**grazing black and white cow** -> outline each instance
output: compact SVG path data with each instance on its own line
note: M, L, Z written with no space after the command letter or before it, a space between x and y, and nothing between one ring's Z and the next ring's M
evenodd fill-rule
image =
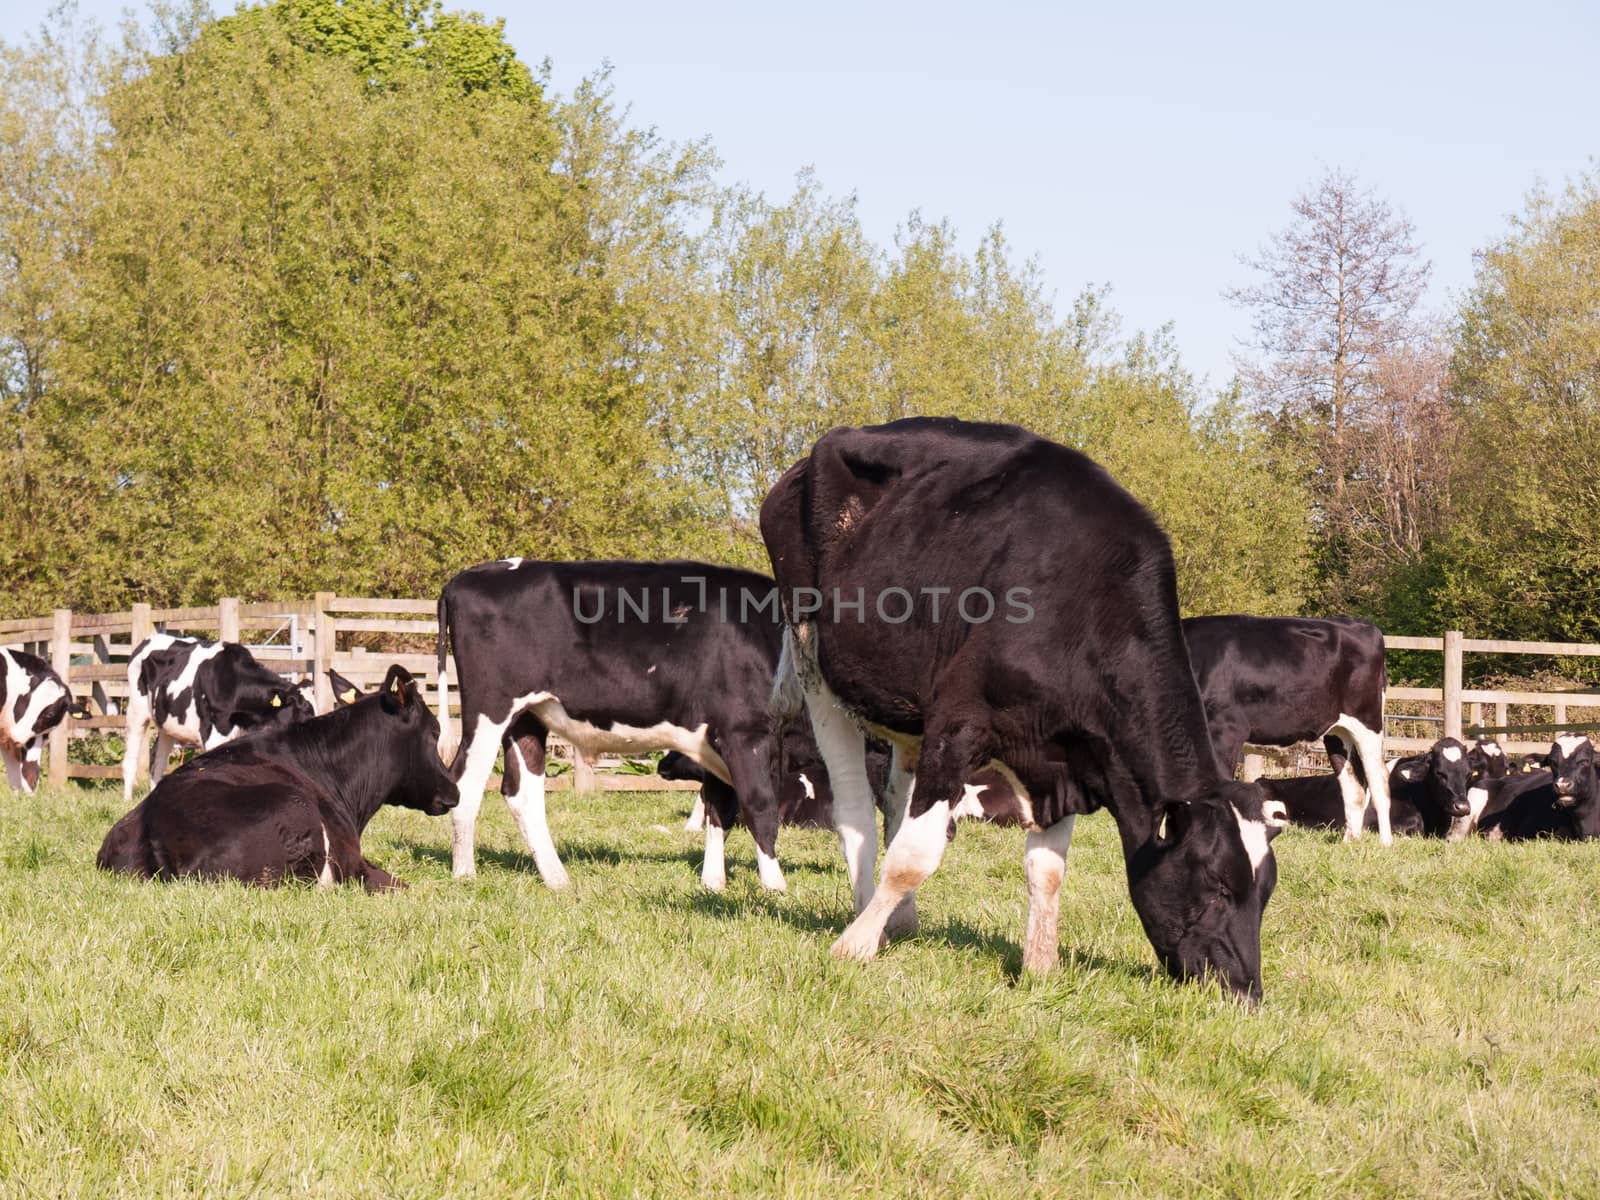
M1076 815L1107 806L1119 828L1133 903L1161 963L1175 977L1214 976L1237 994L1260 996L1260 921L1277 876L1269 841L1276 831L1257 786L1222 779L1180 629L1173 559L1167 539L1145 509L1087 457L1016 427L918 417L875 428L833 430L778 482L761 506L760 525L784 602L787 627L773 703L780 717L808 710L833 784L834 810L859 915L832 947L839 958L871 959L889 928L914 928L913 894L941 862L955 816L983 809L989 790L973 781L980 771L1000 776L1028 833L1024 860L1029 899L1024 967L1049 971L1057 960L1056 925L1065 855ZM899 774L913 773L908 804L873 887L876 835L864 770L864 729L893 744Z
M1549 768L1524 775L1513 775L1490 783L1477 819L1478 830L1491 839L1523 840L1546 836L1569 840L1587 840L1600 837L1600 775L1597 771L1593 744L1581 733L1558 736L1546 758Z
M392 666L380 691L324 716L259 732L256 736L228 743L178 768L111 828L96 861L102 869L162 880L191 876L235 879L266 886L297 878L327 886L359 879L370 892L404 885L362 856L361 833L382 805L395 804L438 816L454 805L458 791L437 751L438 724L408 672Z
M452 767L462 798L452 815L453 873L460 878L475 874L474 831L484 789L501 748L505 758L502 790L546 884L557 889L569 883L546 824L545 743L552 732L586 755L676 750L706 768L707 846L701 881L713 891L726 886L725 835L742 808L755 838L760 882L773 891L786 887L775 853L779 810L774 796L776 744L766 703L781 640L772 581L758 573L693 562L544 562L516 558L474 565L445 584L438 605L441 712L448 705L444 669L447 641L454 649L463 731Z
M1181 623L1222 770L1232 776L1243 744L1286 746L1313 739L1335 739L1329 750L1346 802L1346 833L1351 839L1361 836L1368 797L1376 809L1380 842L1391 842L1389 800L1382 742L1386 671L1383 636L1375 625L1352 619L1320 619L1228 615L1187 618ZM1350 762L1358 758L1369 786L1363 787Z
M1269 799L1282 803L1288 823L1318 830L1345 830L1346 823L1343 793L1337 777L1331 773L1297 777L1261 778L1258 782ZM1396 793L1391 794L1391 829L1396 836L1417 836L1424 834L1424 822L1420 810ZM1376 830L1376 812L1369 806L1364 818L1366 830Z
M131 802L140 762L144 755L149 723L153 720L158 731L150 771L152 786L160 781L174 745L194 746L208 751L246 733L306 719L316 715L303 689L258 662L241 644L156 633L137 646L129 661L125 751L122 767L125 802Z
M82 703L74 701L67 686L45 660L26 652L0 647L0 759L4 760L7 778L12 789L31 795L36 791L40 775L40 763L45 737L69 715L82 719L90 715Z

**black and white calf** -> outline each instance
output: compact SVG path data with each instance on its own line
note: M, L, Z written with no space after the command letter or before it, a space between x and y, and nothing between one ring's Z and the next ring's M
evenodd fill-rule
M1401 758L1392 765L1389 775L1391 802L1419 812L1426 835L1457 841L1467 836L1472 830L1476 807L1481 809L1485 768L1490 756L1479 748L1469 749L1456 738L1440 738L1427 752Z
M1569 840L1600 839L1600 776L1592 743L1582 734L1566 734L1557 738L1545 759L1549 769L1493 781L1486 790L1485 804L1477 817L1479 830L1490 839L1524 840L1546 836Z
M382 804L396 804L439 816L455 803L456 786L438 755L438 724L408 672L392 666L380 690L318 718L264 730L256 736L232 742L180 767L112 827L96 857L99 868L163 881L182 877L233 878L261 886L298 878L326 886L357 879L370 891L405 886L361 854L361 833Z
M1288 823L1312 829L1344 831L1346 822L1344 800L1338 778L1331 773L1295 777L1263 778L1257 781L1269 799L1281 803ZM1425 833L1422 813L1393 789L1391 795L1391 829L1396 836L1413 836ZM1376 830L1376 812L1369 806L1364 819L1367 830Z
M1211 976L1239 995L1260 996L1260 921L1277 876L1269 841L1276 831L1257 786L1222 779L1180 629L1173 561L1168 541L1148 512L1087 457L1017 427L912 418L877 428L832 430L767 495L759 519L788 620L773 707L783 717L808 708L833 787L835 816L859 915L832 947L836 957L871 959L889 927L914 928L913 894L942 860L955 816L984 811L991 790L973 781L981 771L999 775L1027 835L1024 864L1029 900L1024 967L1052 969L1064 860L1076 816L1106 806L1118 824L1133 903L1161 963L1175 977ZM873 886L876 832L864 768L864 729L891 742L908 802Z
M1316 619L1227 615L1187 618L1181 623L1222 770L1232 776L1243 744L1286 746L1309 740L1334 739L1329 748L1346 806L1347 837L1359 838L1369 797L1376 810L1380 842L1392 841L1382 733L1386 686L1384 637L1374 624L1351 619ZM1368 782L1364 788L1351 764L1357 758Z
M65 683L43 659L25 652L0 647L0 753L11 788L31 796L37 788L44 739L69 715L85 719L89 714L82 704L74 701Z
M569 882L548 829L545 798L546 739L552 732L586 755L676 750L706 769L707 851L701 879L709 889L725 887L724 837L742 808L753 833L761 883L779 891L786 885L776 857L778 809L774 794L775 740L766 701L778 656L780 633L771 580L752 572L692 562L543 562L514 558L469 567L445 584L438 605L441 712L448 706L444 669L447 641L454 651L463 730L452 767L462 799L452 814L453 873L460 878L475 874L474 825L498 751L505 750L502 790L547 885L560 888Z
M248 732L307 719L315 714L303 689L257 662L243 645L156 633L137 646L129 661L125 751L122 767L125 802L131 802L151 720L155 722L157 737L150 769L152 786L161 780L175 744L210 750Z

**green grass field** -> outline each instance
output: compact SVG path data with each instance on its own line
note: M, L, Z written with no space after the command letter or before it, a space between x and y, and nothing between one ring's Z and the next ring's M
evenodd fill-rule
M485 803L476 883L450 881L447 820L385 809L367 835L368 856L412 883L406 894L134 883L98 874L92 856L122 804L111 791L0 797L0 1195L120 1194L437 1196L1040 1195L1392 1196L1600 1196L1600 846L1341 843L1292 830L1276 841L1281 878L1264 934L1265 1004L1254 1015L1208 991L1162 981L1130 905L1109 817L1080 820L1063 893L1061 970L1044 980L1018 980L1023 907L1020 833L966 825L922 897L923 933L865 966L834 964L826 951L848 915L848 889L832 835L786 830L787 897L760 893L748 836L730 839L730 891L718 898L699 889L697 842L680 830L685 794L552 795L552 824L575 885L564 895L543 889L497 797Z

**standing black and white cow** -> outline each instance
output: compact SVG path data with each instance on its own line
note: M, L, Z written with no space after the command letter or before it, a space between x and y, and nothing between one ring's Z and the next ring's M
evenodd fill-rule
M1227 615L1187 618L1181 623L1221 767L1230 774L1237 769L1242 744L1286 746L1309 740L1332 739L1329 749L1345 802L1347 838L1360 837L1369 798L1376 811L1380 842L1392 842L1382 740L1386 669L1383 636L1374 624L1351 619L1316 619ZM1358 758L1368 782L1365 788L1350 763Z
M317 719L276 727L225 746L178 769L116 823L105 838L96 860L99 868L152 879L233 878L263 887L298 878L326 886L357 879L371 892L405 885L363 857L361 834L381 806L392 803L439 816L455 802L456 788L439 756L438 726L408 671L394 665L377 694L362 696Z
M81 702L75 702L63 680L43 659L28 653L0 647L0 756L4 761L8 782L13 789L32 796L38 784L42 751L45 737L69 715L84 719L89 715Z
M129 659L125 750L122 768L125 802L131 802L140 762L145 752L148 723L155 721L157 736L150 772L152 786L160 781L174 745L194 746L207 751L251 731L308 719L315 713L303 689L257 662L244 645L156 633L139 645Z
M706 769L707 847L701 880L713 890L726 886L725 835L742 808L753 832L762 886L781 891L786 885L776 857L778 810L774 794L775 739L766 703L781 641L772 580L752 572L692 562L543 562L514 558L477 565L456 575L443 587L438 606L441 711L448 711L444 669L447 641L454 651L463 729L452 767L462 798L452 814L453 873L460 878L475 874L475 822L498 751L504 750L503 792L545 882L556 889L569 883L547 826L545 798L546 739L552 732L586 754L677 750Z
M759 517L788 621L773 703L780 716L808 709L832 782L835 815L859 915L832 947L839 958L871 959L889 928L915 928L914 892L940 864L955 817L982 813L990 790L972 782L984 770L1004 779L1028 833L1024 862L1029 902L1023 966L1046 971L1056 964L1059 891L1075 817L1105 806L1120 832L1132 901L1161 963L1175 977L1212 976L1239 995L1260 996L1260 921L1277 876L1269 841L1276 831L1257 786L1222 779L1180 629L1173 559L1168 541L1148 512L1087 457L1016 427L923 418L825 434L767 495ZM901 772L911 771L909 801L873 886L876 834L864 771L864 729L891 742Z

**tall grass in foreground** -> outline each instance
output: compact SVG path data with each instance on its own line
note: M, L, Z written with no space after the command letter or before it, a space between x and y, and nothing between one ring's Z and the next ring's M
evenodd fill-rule
M133 883L99 875L92 856L122 804L111 792L72 792L29 799L0 792L0 1194L429 1195L1206 1195L1600 1195L1600 846L1401 843L1390 850L1291 831L1276 841L1281 881L1265 920L1265 1005L1253 1015L1207 991L1160 980L1130 904L1109 817L1081 820L1064 891L1061 970L1044 981L1017 979L1023 910L1020 833L966 825L922 898L923 934L864 966L834 964L826 950L847 917L848 890L832 835L786 830L787 897L760 893L748 837L733 837L728 893L702 892L681 793L552 798L552 821L575 886L559 896L542 887L501 805L485 805L477 882L449 880L447 820L385 809L368 833L368 855L412 884L405 894Z

